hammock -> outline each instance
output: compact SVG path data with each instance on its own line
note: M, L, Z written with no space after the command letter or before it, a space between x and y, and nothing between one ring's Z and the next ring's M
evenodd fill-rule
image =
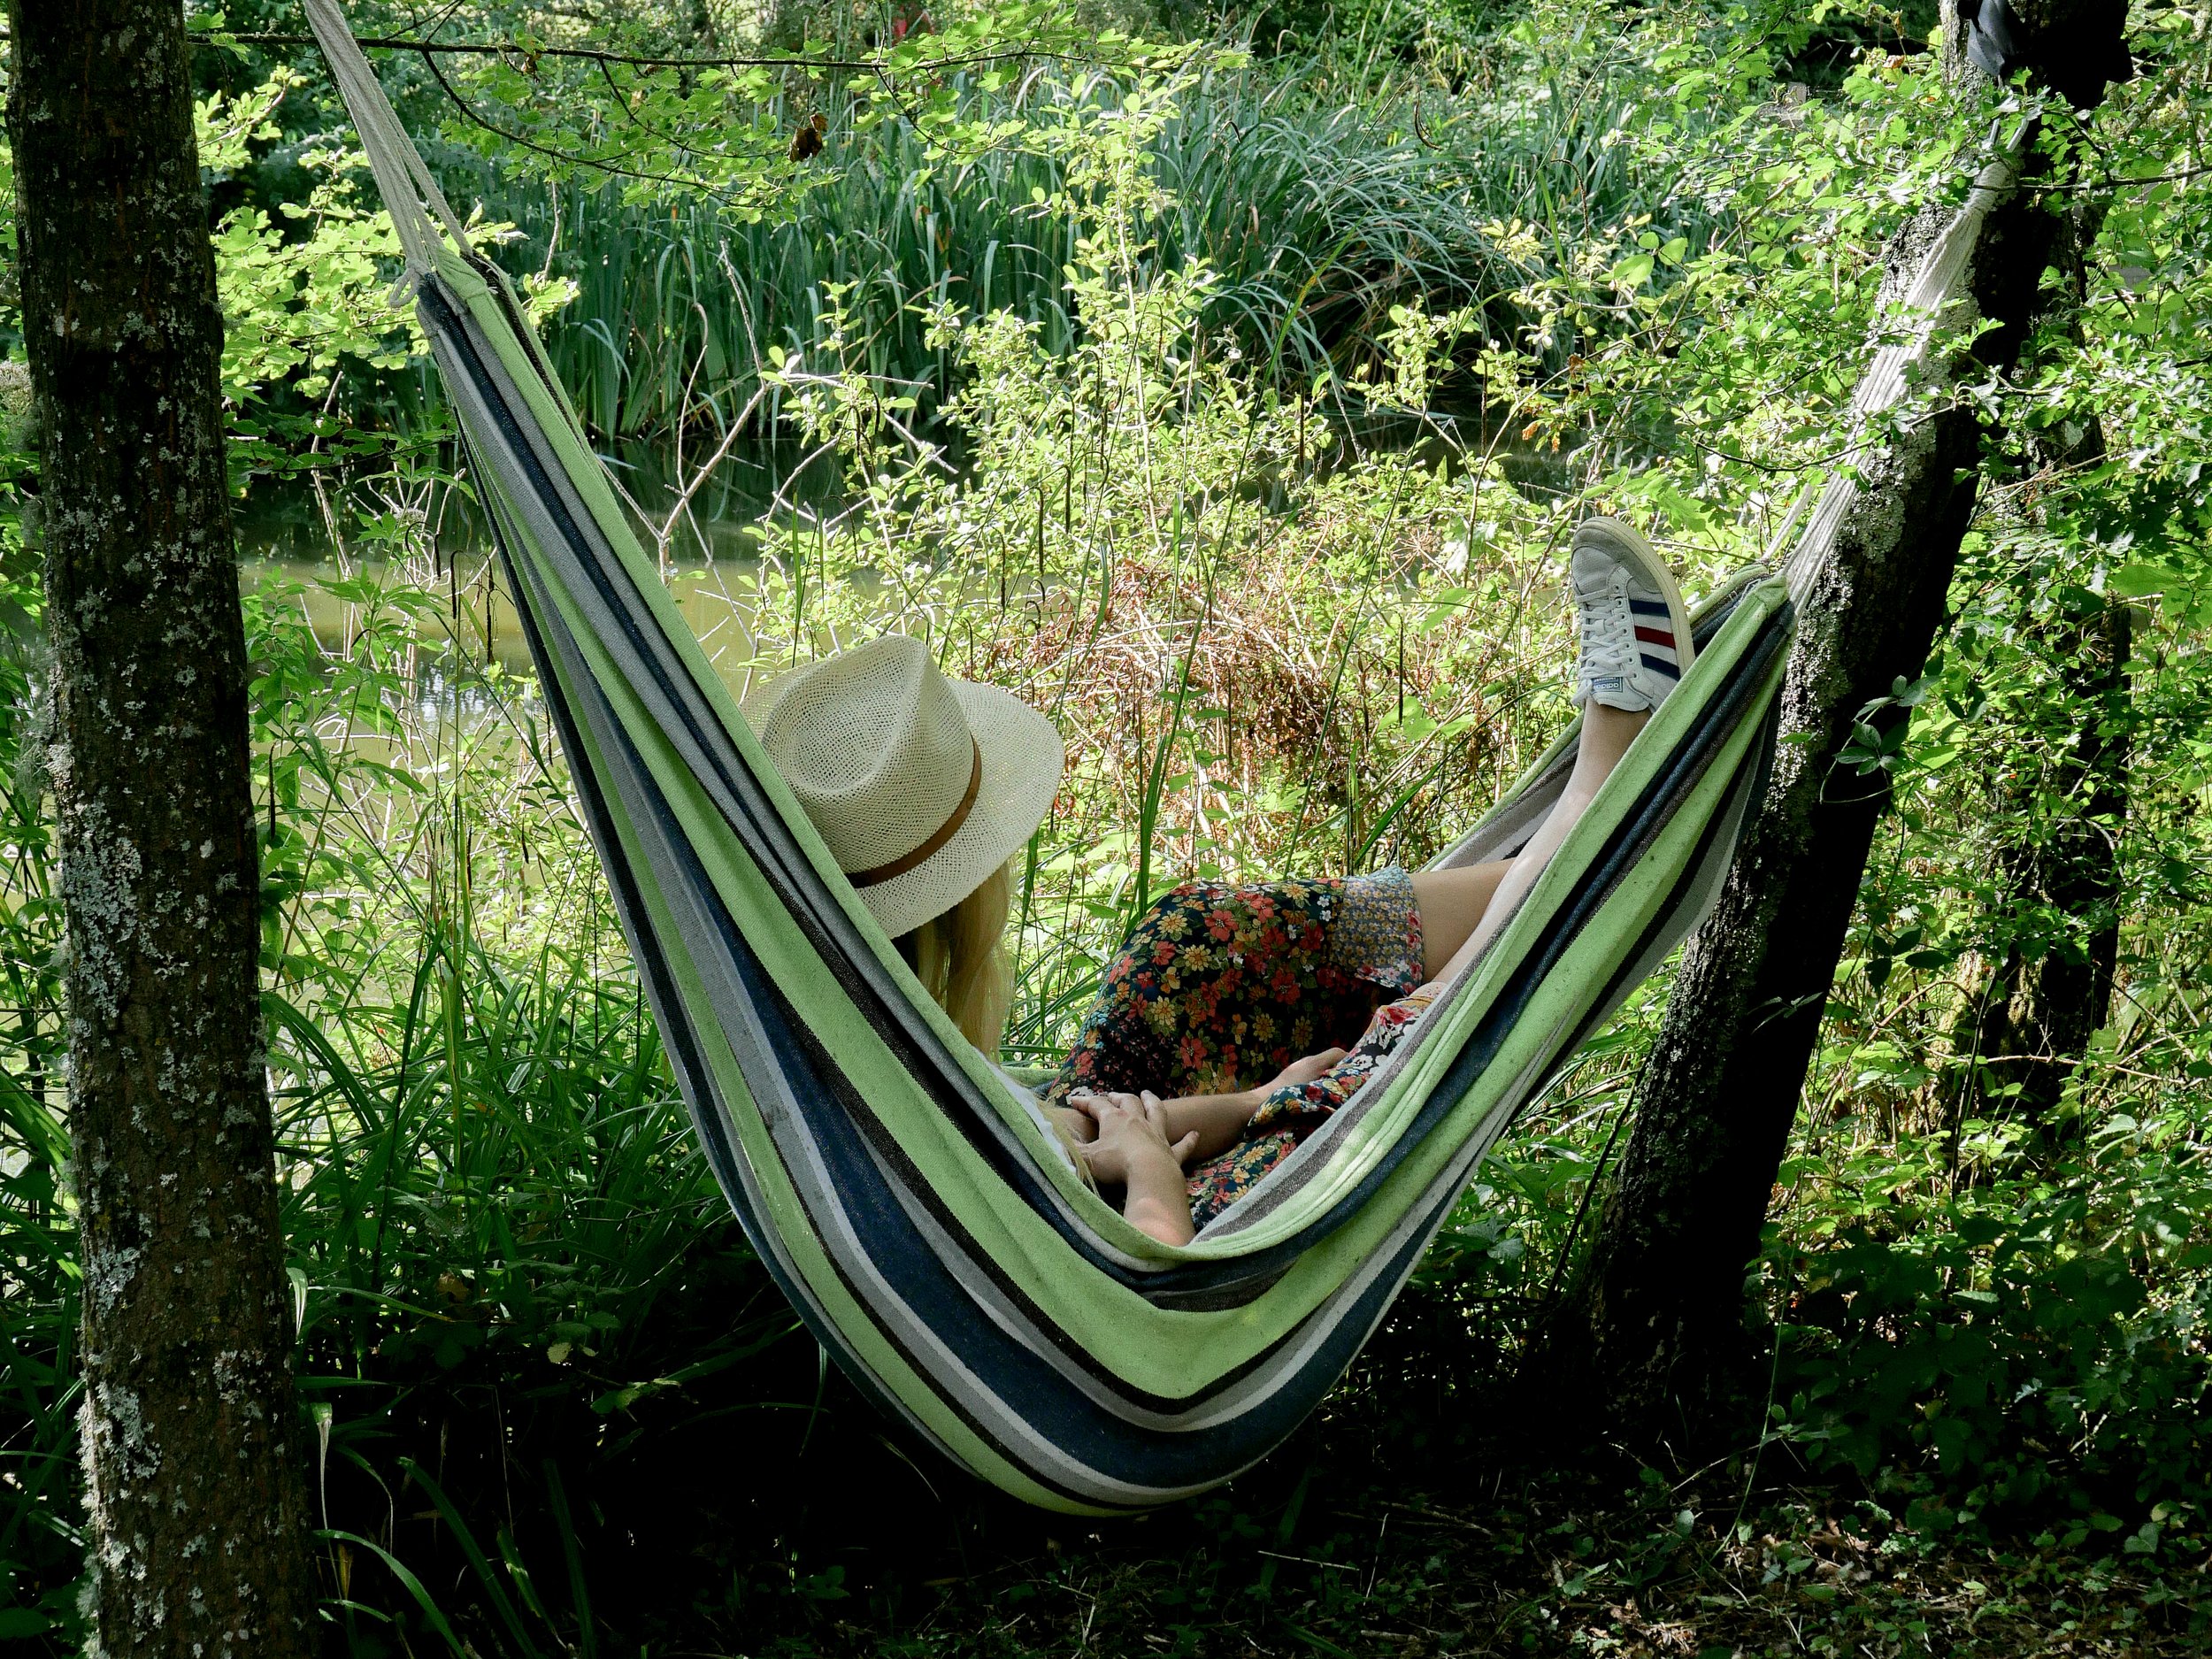
M1182 1248L1134 1231L1082 1183L1030 1094L965 1042L911 975L815 835L657 576L504 277L472 252L331 0L307 0L307 11L360 132L406 254L409 283L458 422L582 808L707 1159L761 1260L819 1341L866 1394L954 1461L1030 1503L1087 1514L1141 1509L1204 1490L1246 1469L1294 1431L1375 1330L1492 1144L1579 1044L1678 944L1717 896L1772 747L1769 726L1793 615L1786 584L1752 572L1706 603L1698 618L1699 656L1493 947L1437 1002L1378 1074L1267 1179ZM1540 824L1572 769L1572 731L1439 864L1463 864L1509 855Z

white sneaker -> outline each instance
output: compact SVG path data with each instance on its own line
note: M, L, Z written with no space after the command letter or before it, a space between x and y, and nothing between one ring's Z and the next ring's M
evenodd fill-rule
M1572 542L1571 577L1578 611L1581 651L1575 703L1578 708L1593 699L1608 707L1632 712L1655 710L1678 682L1695 655L1686 608L1668 567L1639 532L1618 518L1594 518L1577 527Z

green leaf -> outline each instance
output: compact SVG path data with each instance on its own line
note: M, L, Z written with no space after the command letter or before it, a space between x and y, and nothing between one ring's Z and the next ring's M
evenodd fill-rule
M2178 572L2164 566L2147 563L2131 563L2108 574L2106 584L2106 592L2125 597L2139 597L2162 595L2180 596L2188 593L2188 586Z

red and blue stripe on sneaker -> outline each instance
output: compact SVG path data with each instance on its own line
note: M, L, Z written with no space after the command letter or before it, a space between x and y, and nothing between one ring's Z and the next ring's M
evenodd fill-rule
M1678 681L1681 671L1674 626L1669 606L1663 602L1630 598L1630 610L1635 620L1634 636L1638 643L1642 666Z

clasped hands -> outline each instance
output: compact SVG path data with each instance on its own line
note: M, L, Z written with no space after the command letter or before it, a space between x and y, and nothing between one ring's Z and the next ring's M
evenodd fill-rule
M1184 1167L1233 1148L1255 1114L1278 1090L1311 1083L1345 1056L1344 1048L1331 1048L1288 1064L1265 1088L1246 1088L1224 1095L1184 1095L1167 1101L1149 1091L1084 1091L1069 1095L1069 1107L1056 1114L1096 1184L1123 1187L1122 1216L1132 1226L1164 1243L1191 1243L1190 1202L1184 1195Z
M1262 1088L1162 1101L1154 1092L1081 1091L1070 1094L1068 1107L1056 1113L1094 1180L1125 1188L1124 1216L1137 1229L1168 1244L1187 1244L1194 1235L1183 1170L1192 1162L1211 1157L1233 1146L1262 1105L1279 1089L1311 1083L1343 1059L1344 1049L1333 1048L1294 1062Z
M1267 1084L1249 1089L1164 1100L1149 1089L1136 1092L1079 1090L1068 1095L1068 1107L1057 1114L1095 1179L1109 1184L1125 1184L1131 1157L1156 1166L1164 1154L1179 1170L1228 1149L1266 1101L1282 1088L1304 1086L1325 1074L1345 1057L1343 1048L1334 1048L1293 1062Z

